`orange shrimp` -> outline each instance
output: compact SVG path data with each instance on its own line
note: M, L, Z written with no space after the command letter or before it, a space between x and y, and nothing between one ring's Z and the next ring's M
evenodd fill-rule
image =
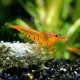
M55 47L53 45L54 45L54 43L59 41L65 41L65 40L68 40L65 38L60 36L60 35L51 32L40 32L36 30L33 30L33 29L27 29L19 25L11 25L10 23L6 23L7 25L10 26L11 28L17 29L19 31L27 37L36 43L36 44L39 44L43 46L46 46L46 47L48 46L51 47L51 50L52 50L52 48L54 48L53 54L55 52ZM53 46L53 47L52 47Z

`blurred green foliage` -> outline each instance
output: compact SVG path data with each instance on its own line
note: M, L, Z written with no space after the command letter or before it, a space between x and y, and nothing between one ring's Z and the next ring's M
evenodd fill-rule
M67 50L66 49L67 46L74 47L74 48L78 48L80 49L80 18L80 0L0 0L0 40L7 41L17 41L17 40L25 42L30 41L20 33L18 31L11 29L6 26L5 27L5 22L9 22L13 24L18 24L22 26L30 29L31 28L35 29L42 32L44 31L49 32L53 32L57 34L61 34L63 36L68 38L68 41L64 43L56 43L55 45L57 46L56 51L54 55L54 57L59 58L69 58L71 57L69 51Z

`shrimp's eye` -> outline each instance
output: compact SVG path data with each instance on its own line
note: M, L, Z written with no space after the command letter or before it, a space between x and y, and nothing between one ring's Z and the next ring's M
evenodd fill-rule
M56 33L55 37L59 37L62 36L58 34L58 36Z
M59 37L59 35L55 35L55 37Z

